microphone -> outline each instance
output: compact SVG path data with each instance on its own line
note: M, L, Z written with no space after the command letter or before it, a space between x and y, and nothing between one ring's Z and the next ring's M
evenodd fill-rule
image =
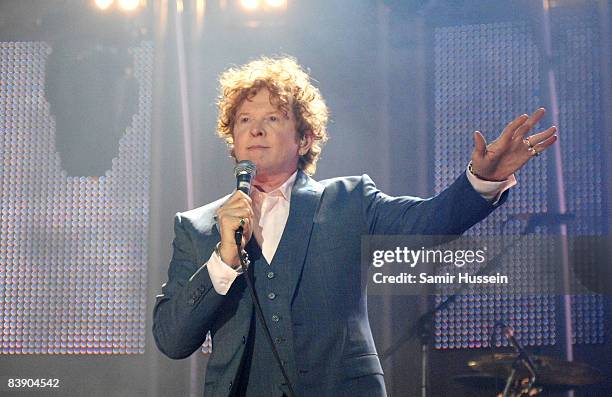
M296 397L291 381L288 376L284 365L281 359L267 324L258 298L251 277L245 277L249 292L252 299L257 317L263 327L264 333L269 344L275 360L280 369L288 389L288 395L291 397ZM246 160L238 162L234 169L237 185L237 189L249 195L252 187L252 182L256 175L256 166L252 161ZM239 226L235 233L235 239L242 269L246 274L248 261L247 255L241 255L240 248L243 231L243 227Z
M234 168L234 174L236 178L236 188L249 196L251 189L251 184L256 175L256 165L252 161L248 160L241 160ZM243 231L243 227L239 226L235 233L235 240L237 245L240 246L242 239Z

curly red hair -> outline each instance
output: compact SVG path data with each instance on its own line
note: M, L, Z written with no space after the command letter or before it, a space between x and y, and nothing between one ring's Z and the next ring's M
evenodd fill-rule
M253 98L260 89L265 88L269 90L271 101L285 112L292 111L296 121L297 136L298 140L309 134L313 137L313 143L309 151L299 158L298 167L310 176L316 172L316 163L320 156L323 144L327 141L328 108L318 89L312 84L310 76L302 68L293 57L270 58L262 57L240 67L227 69L220 77L220 95L217 103L219 111L217 122L218 135L225 140L233 157L233 129L237 110L244 100Z

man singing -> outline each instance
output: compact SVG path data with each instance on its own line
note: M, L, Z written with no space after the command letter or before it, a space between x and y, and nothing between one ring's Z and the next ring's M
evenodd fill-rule
M514 172L555 142L555 126L532 136L526 135L543 116L545 109L538 109L532 116L521 115L507 125L497 140L487 145L479 131L474 133L475 148L468 168L444 191L428 200L407 196L392 197L380 192L368 176L335 178L318 182L311 178L327 134L328 109L320 93L304 70L291 58L260 58L239 68L227 70L220 78L218 133L227 143L235 161L249 160L255 163L257 171L250 196L239 190L210 204L176 215L174 249L165 283L155 305L153 331L158 348L169 357L176 359L189 357L202 343L210 330L214 349L207 365L205 391L207 396L291 396L290 391L255 311L245 280L251 278L273 341L296 396L386 396L384 379L368 321L365 287L361 283L360 248L361 235L370 234L459 235L484 218L506 199L508 189L516 183ZM240 226L244 229L242 246L251 261L246 275L242 272L234 236Z

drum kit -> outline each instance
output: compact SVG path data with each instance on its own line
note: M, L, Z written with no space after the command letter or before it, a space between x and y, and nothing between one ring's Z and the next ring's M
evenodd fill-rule
M569 390L581 386L597 384L606 381L605 376L597 369L584 363L565 361L546 356L531 355L527 363L521 353L494 353L485 355L468 362L468 366L472 371L472 373L456 376L452 379L461 384L494 393L504 388L502 392L496 396L501 397L523 397L540 395L544 390L557 392Z

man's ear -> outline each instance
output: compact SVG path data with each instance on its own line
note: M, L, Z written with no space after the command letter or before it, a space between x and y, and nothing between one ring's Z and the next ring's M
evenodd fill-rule
M311 131L307 131L301 139L300 138L298 152L300 156L307 154L314 142L313 134L309 132Z

